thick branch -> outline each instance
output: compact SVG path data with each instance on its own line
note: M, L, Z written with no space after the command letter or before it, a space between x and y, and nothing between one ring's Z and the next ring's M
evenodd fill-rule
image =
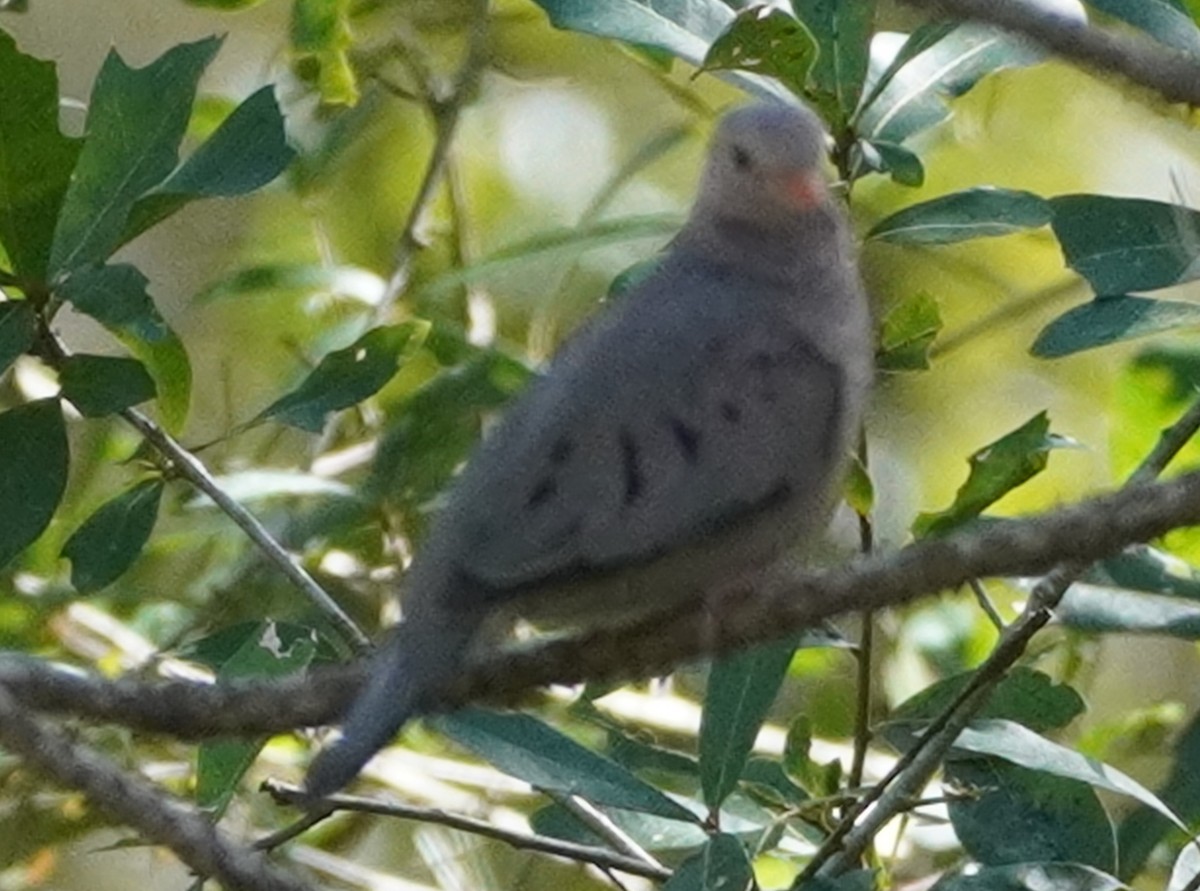
M839 568L773 581L750 596L732 597L723 605L717 623L701 611L547 643L518 652L499 653L471 667L445 693L447 706L473 701L512 703L533 687L549 684L655 676L684 663L781 637L845 612L885 607L957 587L976 577L1040 575L1063 561L1091 562L1179 527L1200 523L1200 471L1167 482L1135 485L1116 493L1035 517L994 521L943 539L922 541L891 555L866 557ZM259 734L336 722L353 696L366 668L345 666L279 682L200 686L181 682L104 681L54 669L32 658L0 656L0 682L29 707L106 721L187 738Z
M1185 53L1143 37L1093 27L1025 0L903 0L908 4L941 16L986 22L1024 35L1056 54L1090 69L1119 74L1138 84L1153 90L1169 101L1200 105L1200 61Z

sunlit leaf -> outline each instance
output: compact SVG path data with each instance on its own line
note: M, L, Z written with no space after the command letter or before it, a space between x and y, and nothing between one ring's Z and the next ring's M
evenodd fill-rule
M359 97L357 79L348 55L354 40L350 25L351 5L349 0L297 0L292 5L291 38L293 49L299 58L301 72L309 79L315 81L323 102L336 105L354 105ZM315 73L307 70L308 66L315 66Z
M881 371L911 371L929 369L929 351L943 324L937 301L925 292L921 292L901 301L884 316L881 325L880 342L876 364Z
M762 6L752 6L742 11L711 45L703 60L702 70L735 69L774 77L798 95L804 95L808 74L817 56L816 41L803 23L779 9Z
M73 533L62 549L62 555L71 561L71 584L79 591L85 593L96 591L110 584L126 571L138 557L150 535L157 517L163 486L161 479L151 479L138 484L101 506Z
M8 509L0 510L0 567L4 566L39 536L49 523L65 489L69 462L67 438L61 408L57 399L46 399L24 404L0 414L0 505L8 505Z
M850 507L860 516L865 517L870 515L873 509L875 497L874 486L868 470L863 464L858 455L852 455L843 488L843 496Z

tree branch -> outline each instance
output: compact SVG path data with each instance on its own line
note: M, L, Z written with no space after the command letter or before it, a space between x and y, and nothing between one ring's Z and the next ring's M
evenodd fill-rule
M141 779L128 774L92 750L68 740L31 718L9 692L0 684L0 743L32 766L67 787L82 791L96 807L137 830L146 840L168 847L199 876L216 878L230 891L304 891L310 886L278 869L261 854L253 853L224 839L205 815L187 809Z
M1153 90L1169 101L1200 105L1200 61L1188 54L1144 37L1098 28L1023 0L903 0L908 4L939 16L985 22L1022 34L1059 56L1093 70L1120 74L1135 83Z
M625 628L599 630L522 649L499 652L465 669L444 694L447 708L473 701L512 704L533 688L553 683L574 684L586 680L620 680L664 674L678 665L778 638L843 613L898 604L961 585L975 577L1039 575L1065 561L1089 563L1182 526L1200 524L1200 471L1164 483L1134 484L1118 492L1041 515L1017 520L994 520L944 538L922 541L889 555L873 555L836 568L770 580L754 592L740 592L721 604L720 623L696 612L656 618ZM148 683L81 676L30 657L0 656L0 683L29 708L74 715L187 738L255 735L337 722L365 676L365 664L341 666L280 681L201 685L176 681Z

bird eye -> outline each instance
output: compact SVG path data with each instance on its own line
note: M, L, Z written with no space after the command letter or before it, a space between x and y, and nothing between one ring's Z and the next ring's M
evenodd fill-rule
M745 149L740 146L735 145L732 149L732 157L735 165L738 169L745 170L751 168L751 159L749 154Z

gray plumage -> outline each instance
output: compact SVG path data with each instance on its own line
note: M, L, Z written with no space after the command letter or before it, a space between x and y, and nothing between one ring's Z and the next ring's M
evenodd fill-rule
M815 537L827 520L844 460L860 422L870 377L873 339L842 210L820 179L825 134L812 112L780 105L753 105L727 114L717 128L692 214L650 275L619 298L562 348L547 371L518 399L460 476L406 578L405 619L381 649L366 689L349 711L342 739L316 759L307 779L309 794L322 796L346 784L412 715L436 706L435 692L454 677L483 628L517 617L588 625L612 623L703 599L705 590L769 562L790 545Z

